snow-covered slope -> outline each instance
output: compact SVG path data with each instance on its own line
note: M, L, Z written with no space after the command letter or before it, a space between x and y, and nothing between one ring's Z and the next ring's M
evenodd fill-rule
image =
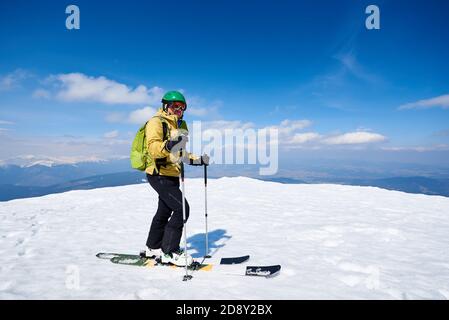
M308 299L321 298L378 299L449 298L449 198L410 194L376 188L333 185L296 185L267 182L245 178L223 178L210 181L208 187L209 230L214 259L224 256L251 254L250 264L282 264L282 271L278 276L270 279L239 276L224 273L239 273L243 266L218 267L209 272L196 272L190 282L182 282L183 269L159 268L149 269L118 265L96 258L95 254L100 251L136 253L144 246L149 225L157 204L157 196L147 184L79 191L0 203L0 298L38 298L101 299L105 298L182 299ZM192 212L187 228L192 255L204 254L204 188L202 179L187 179L186 191Z

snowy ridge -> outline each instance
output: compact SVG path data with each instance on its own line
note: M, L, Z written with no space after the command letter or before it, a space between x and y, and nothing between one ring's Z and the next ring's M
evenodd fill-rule
M375 188L324 184L283 184L238 177L209 180L208 186L208 204L210 239L215 262L224 256L251 255L251 264L282 264L282 270L278 277L268 279L237 277L212 271L194 274L193 280L187 283L182 281L183 270L158 270L116 265L96 258L95 254L101 251L137 253L144 245L152 216L156 209L157 196L147 184L69 192L0 203L0 299L62 298L67 299L111 298L116 299L339 299L449 299L449 198L406 193ZM186 193L192 210L187 230L189 238L190 252L195 256L203 254L204 212L204 192L203 179L186 179ZM241 266L229 266L233 273L243 270Z
M107 162L113 160L120 160L129 158L129 156L117 156L106 158L101 158L96 156L84 157L54 157L42 156L28 155L25 155L7 159L0 160L0 166L6 167L9 165L15 165L19 166L23 168L31 167L39 165L48 167L52 167L60 165L73 165L75 166L80 163L96 163Z

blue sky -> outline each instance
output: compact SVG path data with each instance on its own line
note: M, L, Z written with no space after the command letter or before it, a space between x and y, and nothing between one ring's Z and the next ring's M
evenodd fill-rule
M354 157L354 147L362 156L366 150L376 151L379 156L408 160L412 157L446 161L449 148L449 28L447 24L448 1L125 1L15 1L0 3L0 134L2 138L0 160L27 154L60 156L101 157L127 154L131 137L148 113L158 107L160 96L165 90L183 89L189 102L187 120L201 119L208 126L290 126L289 136L280 136L291 145L297 143L296 152L306 153L319 149L330 156L337 148L339 153L349 150L348 157ZM70 4L78 5L81 12L81 30L65 29L65 8ZM365 8L371 4L380 6L381 30L367 30Z

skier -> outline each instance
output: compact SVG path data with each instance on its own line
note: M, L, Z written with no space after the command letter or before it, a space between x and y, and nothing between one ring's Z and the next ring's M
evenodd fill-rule
M179 161L192 165L209 165L209 159L208 155L198 156L184 151L187 140L188 130L183 116L187 106L185 98L179 91L169 91L162 97L162 108L148 121L145 131L147 142L148 152L152 160L145 170L148 182L158 194L158 208L152 221L146 244L146 249L145 253L147 257L160 259L162 263L169 263L180 266L190 265L193 261L192 257L182 250L179 246L183 229L183 217L182 194L179 181L180 171ZM185 199L186 221L189 215L189 205Z

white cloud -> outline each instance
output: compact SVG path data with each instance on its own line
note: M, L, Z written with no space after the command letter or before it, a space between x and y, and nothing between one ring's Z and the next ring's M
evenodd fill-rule
M164 92L162 88L156 86L151 88L142 85L132 88L124 84L106 78L102 76L98 77L94 77L79 73L69 73L50 76L43 82L48 85L52 84L57 88L57 92L52 93L51 91L43 89L34 90L33 97L38 98L49 98L53 96L63 101L70 102L78 101L93 102L99 102L107 104L147 104L159 105ZM209 102L198 96L192 96L187 99L188 105L187 114L198 117L206 117L210 119L215 119L220 118L218 110L224 103L220 100L216 100ZM109 113L106 117L106 121L114 123L119 122L136 124L145 121L155 113L154 109L150 107L146 107L142 109L135 110L128 115L120 112Z
M126 120L127 123L136 124L143 124L151 118L156 112L157 111L153 108L149 107L143 107L145 108L135 110L131 112L128 116Z
M30 73L22 69L16 69L16 70L10 73L3 76L0 76L0 91L6 91L14 89L18 87L20 87L21 82L26 79L32 76L31 75Z
M309 132L305 133L297 133L293 135L292 139L287 142L290 144L302 144L310 142L319 140L322 136L320 134L313 132Z
M445 94L447 95L443 95L436 97L428 99L421 100L414 102L405 104L400 106L398 110L411 109L426 109L436 107L440 107L444 109L448 109L449 107L449 94Z
M281 125L281 127L286 129L290 131L299 130L303 129L312 125L312 122L308 120L283 120L280 125Z
M129 155L129 151L132 143L132 139L122 139L114 138L106 139L102 136L96 137L79 137L57 136L39 136L17 137L17 135L11 135L6 132L0 140L0 159L10 159L15 158L19 155L33 155L40 158L64 158L68 163L70 158L77 162L93 159L108 159L112 157Z
M115 156L99 157L94 155L80 156L52 156L25 154L12 157L2 160L0 160L0 164L11 164L20 166L25 167L36 165L40 165L49 166L67 164L75 164L83 162L104 162L110 160L117 160L122 159L129 158L129 156Z
M52 80L57 81L60 86L60 91L55 95L61 100L70 102L75 101L99 102L109 104L128 104L159 103L164 91L158 87L148 88L144 85L140 85L133 89L124 84L119 83L113 80L108 79L102 76L96 78L80 73L70 73L68 74L60 74L49 78Z
M289 137L293 135L296 131L301 130L308 127L312 125L312 122L309 120L283 120L279 125L275 125L266 127L265 129L274 129L278 130L279 136L280 137Z
M227 132L232 135L240 135L239 131L232 131L235 130L242 130L245 137L248 135L251 136L257 136L259 130L269 130L273 129L279 131L276 139L272 137L270 139L270 144L279 144L292 147L310 142L315 142L322 138L320 134L312 132L302 133L296 132L311 125L313 123L308 120L283 120L280 124L263 127L257 127L253 122L245 122L238 120L231 121L227 120L218 120L214 121L202 121L201 124L202 135L205 140L209 139L209 137L225 137ZM257 146L249 145L235 147L243 148L254 148ZM314 146L308 145L311 149ZM192 128L192 124L188 127ZM254 135L250 132L253 131Z
M223 104L223 101L220 100L208 101L198 96L192 96L187 99L188 107L185 115L190 115L195 116L200 118L205 117L209 119L213 119L220 118L219 111Z
M114 112L107 114L105 120L108 122L112 123L135 124L143 124L151 118L156 113L156 109L148 106L140 109L133 110L129 113L119 112Z
M386 137L380 134L360 130L355 132L351 132L338 135L325 135L315 132L298 132L312 125L311 120L284 120L278 125L272 125L259 129L273 129L278 130L279 143L288 147L300 146L304 145L310 148L319 148L323 146L338 145L361 145L386 141ZM219 120L217 121L205 121L201 122L203 134L207 136L212 134L217 131L223 132L227 129L239 129L243 130L250 129L258 130L254 123L250 122Z
M324 144L333 145L344 145L365 144L374 143L386 141L386 137L380 134L360 131L361 132L351 132L335 136L332 136L325 139L323 141Z
M117 138L119 134L120 133L116 130L108 132L103 135L104 138L109 139Z

